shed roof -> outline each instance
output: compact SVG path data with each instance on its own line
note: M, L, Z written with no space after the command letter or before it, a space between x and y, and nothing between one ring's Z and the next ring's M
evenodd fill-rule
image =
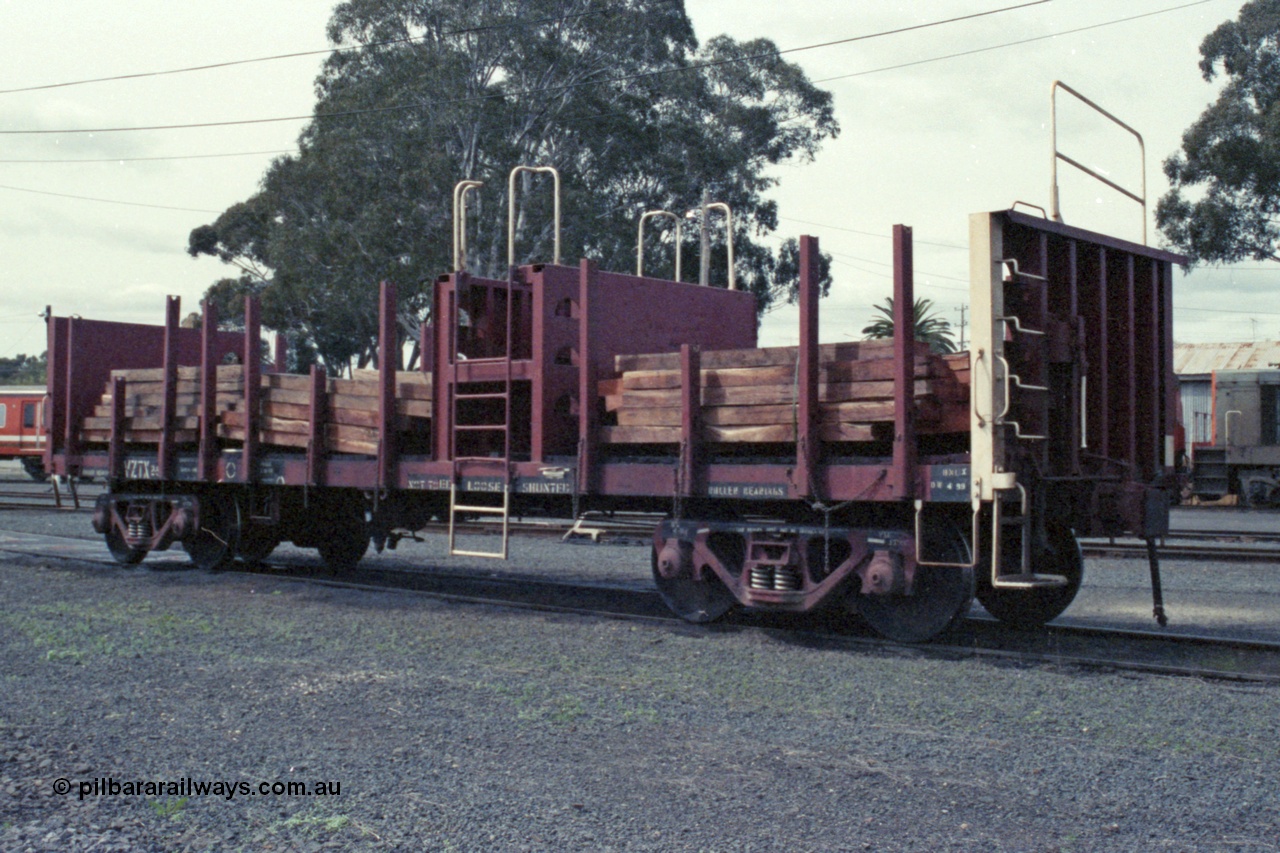
M1239 343L1222 343L1174 344L1173 366L1176 374L1205 374L1221 370L1264 369L1276 369L1280 364L1280 342L1260 341Z

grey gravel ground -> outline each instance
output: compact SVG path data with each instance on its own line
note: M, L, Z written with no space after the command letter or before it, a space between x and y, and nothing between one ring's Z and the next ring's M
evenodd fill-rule
M91 567L0 556L0 850L1105 850L1280 850L1280 759L1276 689L1206 682L807 647L795 637L763 629L660 626L447 603L409 594L338 590L265 577ZM329 796L151 794L78 797L81 782L189 779L204 783L337 782L341 793ZM521 554L517 563L573 576L643 578L648 558L642 549L543 546ZM0 526L49 533L88 525L84 516L16 513ZM73 784L66 797L52 792L59 777Z

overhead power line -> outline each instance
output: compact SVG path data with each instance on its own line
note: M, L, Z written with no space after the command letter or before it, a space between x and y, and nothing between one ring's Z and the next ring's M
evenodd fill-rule
M150 204L61 193L4 185L0 185L0 189L39 195L130 206L165 210L200 213L221 214L222 211Z
M886 239L890 239L891 235L887 234L827 224L789 217L779 216L780 220L798 223L816 227L852 233ZM913 243L968 251L968 247L954 244L922 240L913 238Z
M223 158L246 156L255 156L297 153L292 149L277 149L277 150L212 154L159 156L149 157L94 158L44 159L0 159L0 164L45 164L105 163L147 162Z
M505 93L509 96L556 93L591 85L617 83L764 59L805 51L853 43L975 19L1045 4L1054 0L1030 0L1021 3L985 11L867 34L780 50L769 51L747 56L691 64L687 66L638 73ZM304 115L163 125L21 130L0 130L0 135L34 135L131 132L206 128L339 118L423 108L423 105L413 104ZM491 99L492 93L459 98L434 101L425 106L442 106Z
M814 80L815 84L824 83L925 64L950 59L962 57L1069 35L1163 14L1213 2L1215 0L1196 0L1194 2L1086 26L1058 32L940 56L871 69Z
M157 71L140 72L0 90L0 95L46 90L107 82L112 82L214 70L241 65L330 54L350 52L421 42L437 36L437 34L423 35L343 47L335 47L229 61ZM470 34L517 26L532 26L584 17L611 11L605 7L574 14L531 20L517 20L496 24L465 28L440 34L444 37Z

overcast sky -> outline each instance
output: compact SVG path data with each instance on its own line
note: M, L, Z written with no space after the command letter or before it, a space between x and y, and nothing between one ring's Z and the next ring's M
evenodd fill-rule
M917 295L931 298L954 324L967 300L967 219L970 212L1008 208L1016 200L1047 207L1050 181L1049 96L1051 82L1060 78L1139 130L1145 137L1150 208L1167 187L1160 165L1217 91L1198 75L1199 43L1216 25L1237 15L1242 0L1055 0L967 21L787 54L815 81L833 91L842 133L811 162L779 170L780 237L812 233L835 258L833 296L822 307L823 340L855 339L871 317L870 306L891 293L889 229L898 222L915 228ZM253 193L272 156L292 150L303 121L284 121L213 128L126 133L0 134L0 356L44 351L44 306L59 314L160 324L166 293L182 296L184 313L196 310L205 287L231 271L213 259L186 256L187 233ZM229 0L200 4L155 0L0 0L0 91L324 49L330 0ZM138 126L303 116L313 109L313 81L323 57L316 55L204 71L0 94L0 131ZM1020 0L844 0L685 0L698 36L769 37L786 50L1016 5ZM1279 266L1252 263L1175 275L1175 337L1182 342L1280 340ZM1059 99L1060 149L1137 191L1143 180L1137 141L1068 99ZM1071 224L1142 241L1141 206L1064 166L1060 179L1063 216ZM794 342L795 311L782 308L765 319L762 344ZM1148 212L1150 243L1160 241Z

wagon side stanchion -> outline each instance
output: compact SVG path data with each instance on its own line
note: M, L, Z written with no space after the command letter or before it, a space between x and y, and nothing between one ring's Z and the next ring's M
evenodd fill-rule
M819 361L819 286L815 279L819 254L817 238L805 235L800 241L799 295L800 313L799 348L797 353L796 454L796 484L802 496L813 499L820 499L816 485L816 468L820 461L818 399L820 367Z
M681 384L680 389L681 423L681 450L677 475L676 506L680 506L680 501L695 494L697 473L699 468L701 419L700 415L701 399L701 356L699 347L682 344L680 351ZM679 520L679 511L675 516Z
M914 410L915 340L913 260L912 230L905 225L894 225L893 230L894 281L894 428L892 485L894 497L900 500L910 500L915 497L917 451Z
M216 355L215 343L217 334L217 306L209 299L202 303L202 322L199 431L198 442L197 477L201 481L207 483L215 481L217 462L216 428L217 414L216 397L218 362Z
M162 370L162 391L159 444L157 454L159 477L163 482L173 479L175 409L177 393L177 337L180 315L180 297L167 296L164 334Z
M62 390L63 414L61 419L63 463L58 473L70 476L78 473L78 459L80 448L77 433L79 412L76 403L77 378L76 373L77 364L76 359L77 318L72 317L65 320L66 345L63 353Z
M244 386L244 433L239 480L250 485L258 481L257 463L260 419L259 405L261 398L261 341L259 304L256 297L245 296L245 330L243 368Z
M397 359L396 290L394 283L383 281L380 288L379 381L378 493L398 485L396 474L397 456L394 425Z
M578 400L578 451L575 497L590 495L593 489L592 475L595 461L599 419L596 402L597 386L597 367L592 325L591 292L597 281L598 268L595 262L582 258L579 269L578 318L578 345L577 354L579 369ZM575 523L582 507L574 506Z
M110 490L114 491L124 477L124 423L126 415L126 379L122 376L114 376L111 386L112 402L109 443L108 446L108 481Z

